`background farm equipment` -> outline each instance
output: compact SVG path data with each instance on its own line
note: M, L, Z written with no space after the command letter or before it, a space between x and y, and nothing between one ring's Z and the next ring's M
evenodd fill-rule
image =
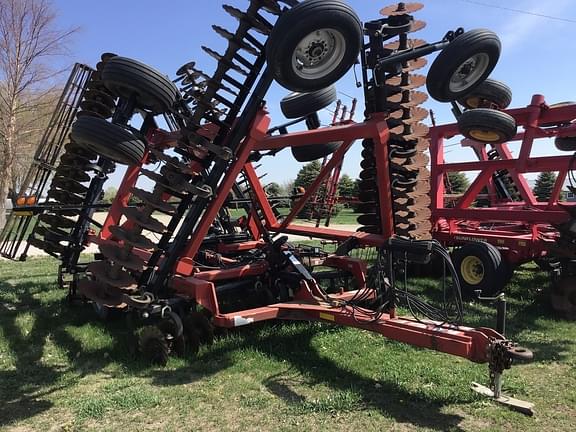
M562 144L573 142L576 131L571 121L576 117L576 104L549 106L541 95L534 95L530 104L525 108L502 111L492 108L470 109L467 118L460 116L457 123L430 128L432 185L435 192L432 204L433 237L448 246L457 246L453 256L457 270L461 276L464 292L471 296L477 289L484 295L494 295L503 289L517 265L534 260L546 269L559 271L562 279L571 278L570 263L574 258L574 235L571 229L575 204L561 200L561 193L567 178L571 178L574 161L573 155L559 155L539 157L531 155L535 146L551 145L550 141L535 141L541 138L554 138L558 149L573 152L574 148ZM449 208L445 206L443 178L449 172L480 172L467 190ZM559 172L550 197L546 202L538 202L532 191L524 174L544 171ZM462 145L472 148L479 161L452 163L444 162L444 139L465 134ZM555 309L569 316L574 316L576 305L572 290L564 281L554 288L552 303ZM519 141L521 145L513 154L509 145ZM506 108L509 98L499 106L493 101L491 107ZM524 132L516 133L517 126L523 127Z
M173 83L157 71L133 59L106 53L80 89L82 98L74 124L62 128L62 135L69 138L47 195L57 203L77 205L77 210L47 211L38 217L28 242L63 260L60 277L71 298L89 300L102 317L115 312L123 314L134 331L133 343L146 358L163 365L171 354L183 355L212 340L214 327L236 327L273 319L323 321L370 330L400 341L490 364L492 394L501 401L501 374L516 359L529 359L532 355L492 329L462 327L463 309L459 279L446 250L430 236L430 182L427 168L428 128L422 123L428 112L420 107L428 95L415 90L425 84L432 97L445 103L464 97L487 78L499 58L500 42L492 31L456 29L432 45L408 36L425 26L411 15L423 6L415 3L395 5L381 10L383 18L362 24L352 9L342 1L309 0L303 1L251 0L246 12L224 5L224 9L240 22L235 33L215 26L214 30L229 42L224 54L202 47L218 64L212 76L198 69L193 61L181 66ZM354 140L363 140L359 229L355 232L295 224L293 219L337 170ZM290 214L279 220L252 163L286 148L299 160L327 158L317 180L294 201ZM364 122L344 121L326 128L314 123L314 113L333 101L331 86L352 67L360 55L366 108ZM452 282L443 281L444 303L433 306L396 283L410 261L427 262L434 256L444 262ZM284 114L307 123L308 131L273 134L264 99L273 80L295 93L283 102ZM118 164L129 165L105 222L93 230L92 212L108 176ZM336 253L289 245L286 234L303 235L338 242ZM241 225L232 220L226 206L235 199L244 203L248 218ZM27 236L21 228L9 228L1 237L15 257L13 244ZM98 244L99 252L91 262L79 263L85 244ZM440 51L427 77L413 73L427 64L424 56ZM398 317L397 306L408 305L414 317ZM140 186L142 177L154 184L150 191ZM169 222L164 224L157 215L168 214ZM139 206L129 206L130 198L138 198ZM356 258L368 250L371 260ZM159 128L161 117L169 130ZM511 403L524 411L530 407Z

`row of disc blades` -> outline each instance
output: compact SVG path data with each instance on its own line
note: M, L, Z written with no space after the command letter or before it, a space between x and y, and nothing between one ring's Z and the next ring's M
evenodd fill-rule
M386 107L390 114L387 120L390 136L388 143L390 175L393 203L395 234L416 239L430 238L430 174L427 168L429 159L426 153L429 147L428 127L421 122L427 118L429 112L420 106L428 99L426 93L416 90L426 83L426 76L413 73L426 65L426 58L420 58L402 63L402 72L386 79L385 84L387 94ZM379 217L378 186L378 176L374 151L374 143L370 140L364 140L363 145L359 187L360 213L358 220L361 232L380 233L381 222ZM425 41L408 37L408 34L422 29L426 24L421 21L413 20L407 32L399 35L398 40L388 43L384 48L398 52L425 45ZM421 9L422 5L418 3L400 3L382 9L381 15L399 17Z
M100 247L100 251L107 260L91 263L86 270L91 277L80 281L79 287L83 294L101 305L120 308L127 306L138 307L141 293L136 280L148 265L146 257L157 250L157 240L151 240L150 236L158 238L166 233L167 226L154 216L159 212L173 216L178 202L174 197L181 199L188 194L207 195L212 191L194 186L194 181L220 152L211 145L211 139L204 133L203 126L210 123L225 128L230 126L223 118L240 108L239 95L246 92L245 78L252 73L253 57L260 57L265 44L251 34L252 30L267 36L272 27L260 13L264 10L275 15L281 14L281 6L276 0L251 0L248 10L244 12L226 4L223 9L240 22L238 30L233 33L214 25L214 30L228 41L228 48L223 55L203 46L203 50L218 61L216 72L211 76L196 68L194 62L187 63L178 70L176 79L185 101L192 107L192 116L186 119L185 139L179 142L178 156L170 156L160 151L152 150L152 158L161 163L161 169L153 171L142 169L140 173L156 184L151 192L135 189L131 192L143 205L139 208L125 208L124 215L129 224L110 228L114 240Z
M74 218L80 214L80 209L85 202L92 174L102 169L96 164L98 155L94 152L75 143L73 139L69 136L47 194L47 202L52 205L71 208L60 210L49 211L39 216L39 220L30 239L30 244L52 254L61 255L69 245L72 231L77 223ZM101 79L101 73L104 63L115 55L107 53L103 55L86 86L77 116L94 116L102 118L110 118L115 108L115 99L103 85Z

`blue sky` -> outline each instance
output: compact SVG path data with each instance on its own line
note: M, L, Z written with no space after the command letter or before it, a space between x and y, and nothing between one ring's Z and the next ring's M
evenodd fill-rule
M70 63L75 61L94 66L102 52L112 52L140 60L174 78L177 67L193 59L205 72L212 73L216 62L200 49L203 44L221 52L226 43L212 31L211 25L215 24L232 30L236 28L236 21L223 11L221 1L168 0L163 2L148 0L100 0L96 2L53 0L58 14L58 25L62 28L81 27L70 46L70 56L64 60ZM414 16L427 22L427 27L413 36L431 42L440 40L447 31L462 27L466 29L487 28L499 34L503 44L503 51L499 64L491 76L508 84L514 91L512 107L520 107L529 104L532 93L544 94L549 103L576 99L576 91L574 87L575 59L572 45L576 35L576 23L572 23L488 7L464 0L422 0L426 7ZM543 14L576 20L576 11L571 0L518 0L503 2L496 0L479 0L478 3L497 5ZM260 172L269 172L266 181L283 182L294 178L301 165L294 161L287 150L266 162ZM348 0L363 21L377 18L379 9L389 3L369 0ZM279 110L279 100L289 92L276 85L269 92L267 100L273 125L285 121ZM449 106L429 100L424 107L434 110L438 123L453 122ZM357 144L346 158L344 171L354 177L358 174L360 157ZM337 84L338 91L361 98L361 91L355 88L353 76L349 74ZM469 160L472 155L457 147L451 147L446 156L447 161ZM551 143L545 142L536 148L536 154L550 154L554 152ZM249 3L245 0L228 0L227 3L242 9ZM349 105L352 100L340 93L342 101ZM361 120L362 108L361 104L355 120ZM328 121L331 115L324 111L323 122Z

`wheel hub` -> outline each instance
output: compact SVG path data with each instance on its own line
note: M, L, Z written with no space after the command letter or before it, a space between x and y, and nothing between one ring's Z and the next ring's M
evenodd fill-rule
M311 79L315 79L333 71L339 64L345 55L346 41L342 33L334 29L319 29L305 36L296 47L293 55L292 62L294 72L299 76Z
M484 276L484 267L482 261L477 257L473 256L469 256L464 258L461 264L461 274L465 282L471 285L478 285L483 280Z
M490 60L489 56L485 53L478 53L466 60L455 72L450 79L449 86L450 91L455 92L460 92L465 90L477 82L489 66Z
M501 137L500 136L497 132L488 130L480 129L474 129L469 132L470 136L477 140L481 142L495 142L499 141Z

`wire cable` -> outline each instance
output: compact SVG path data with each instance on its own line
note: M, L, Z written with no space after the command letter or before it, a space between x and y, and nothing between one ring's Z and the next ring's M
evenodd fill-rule
M471 4L497 9L528 15L534 16L542 18L549 19L571 23L576 23L576 19L564 18L545 14L507 7L475 0L457 0L465 3Z

